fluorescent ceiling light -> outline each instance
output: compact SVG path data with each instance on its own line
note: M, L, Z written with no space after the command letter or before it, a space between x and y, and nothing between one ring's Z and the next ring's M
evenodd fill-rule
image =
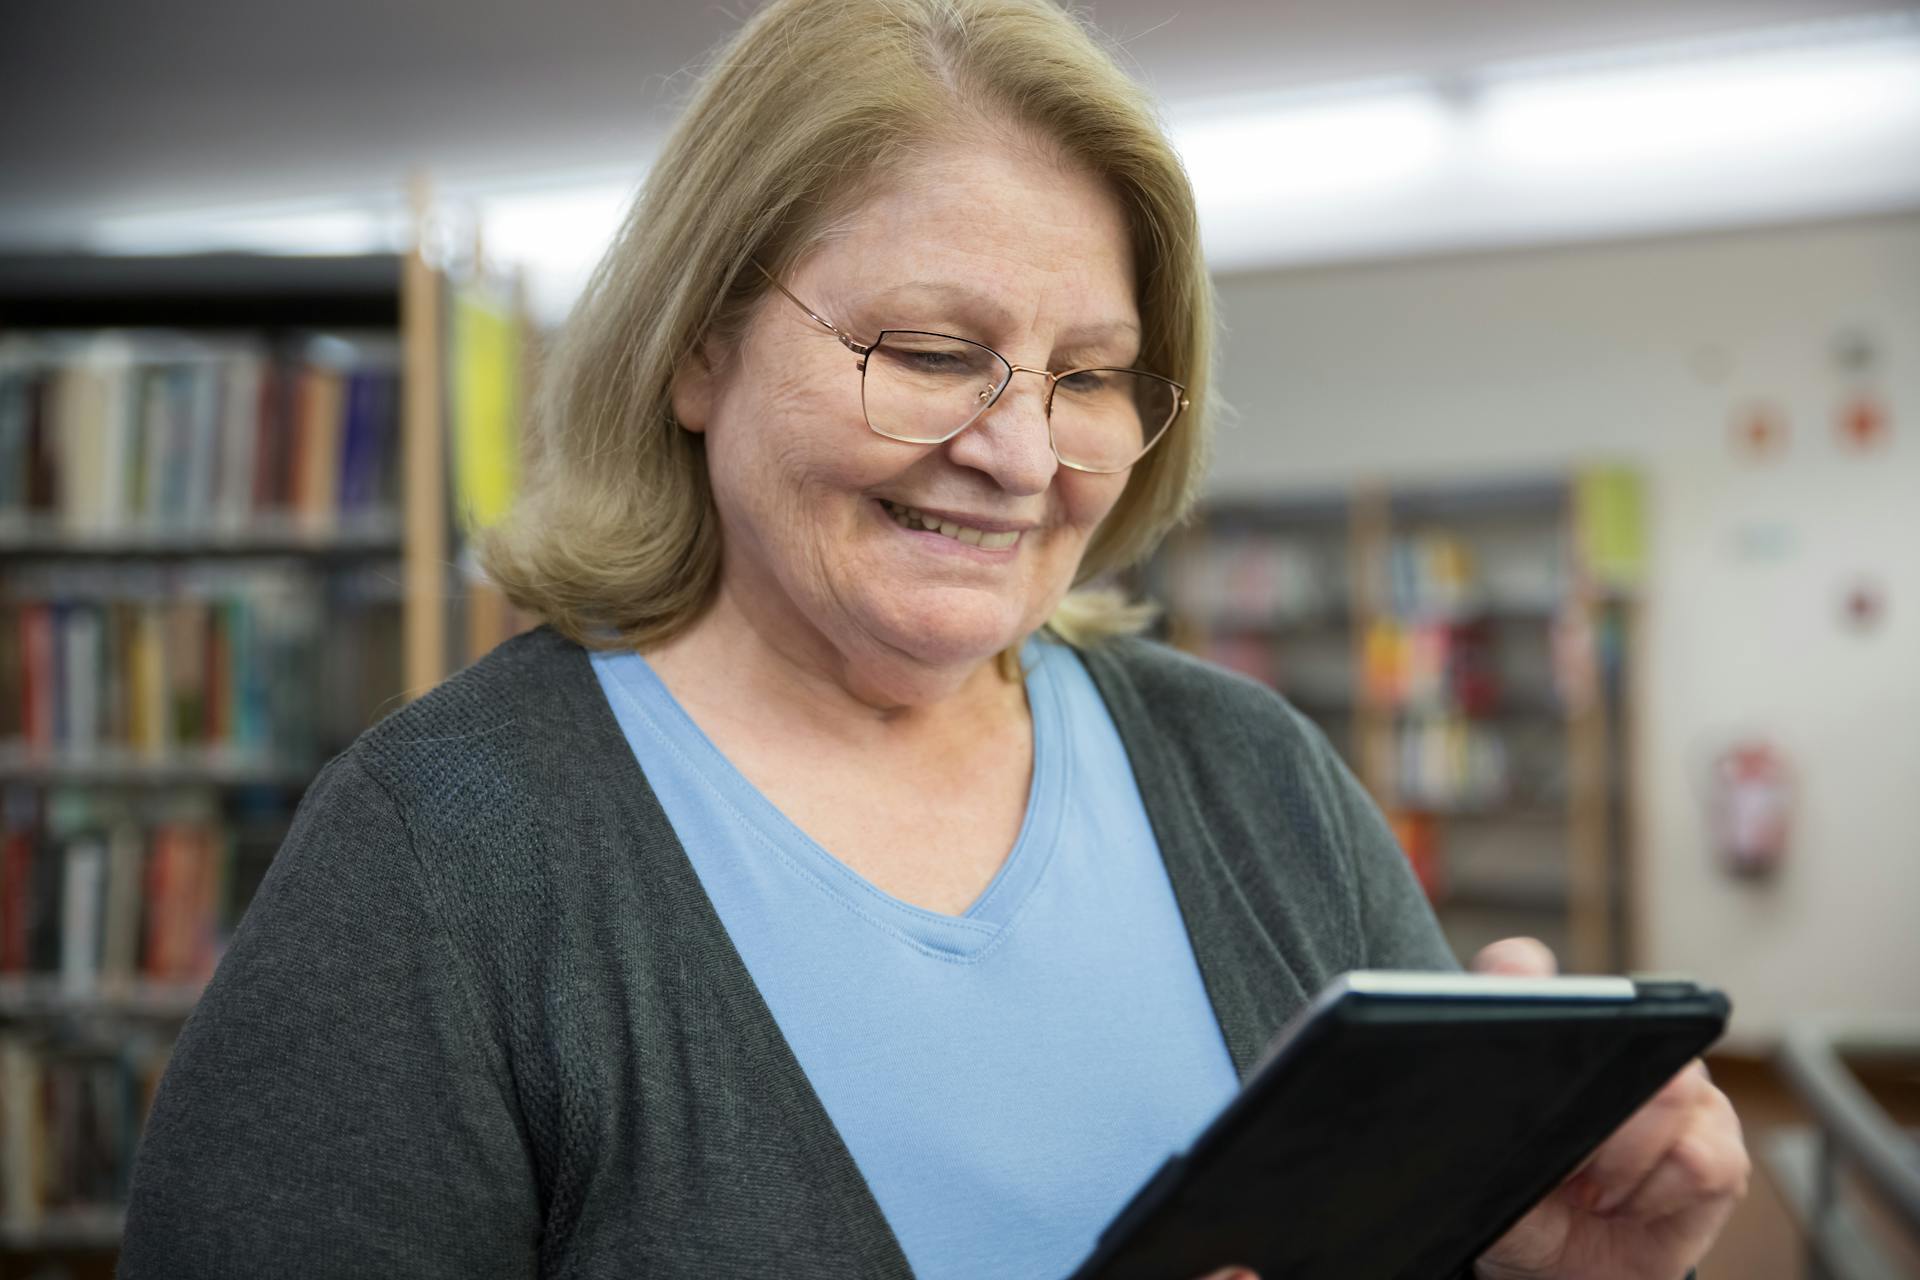
M1219 270L1751 225L1759 222L1920 209L1920 10L1744 33L1728 38L1492 66L1449 83L1360 89L1332 103L1300 99L1218 105L1211 120L1175 116L1175 139L1190 163L1209 261Z
M207 209L173 210L114 216L94 222L87 241L97 252L136 254L219 252L295 253L325 255L398 251L410 241L409 219L397 193L379 195L265 203Z
M1234 103L1181 112L1173 120L1174 140L1196 187L1209 205L1238 207L1304 200L1343 200L1428 179L1446 158L1456 124L1432 92L1401 84L1387 89L1366 88L1341 94Z
M1750 55L1709 64L1620 68L1571 76L1494 83L1475 107L1476 131L1490 164L1544 176L1596 175L1660 166L1722 165L1749 156L1791 164L1798 155L1881 137L1912 144L1920 166L1920 44L1901 41L1867 48L1794 50Z

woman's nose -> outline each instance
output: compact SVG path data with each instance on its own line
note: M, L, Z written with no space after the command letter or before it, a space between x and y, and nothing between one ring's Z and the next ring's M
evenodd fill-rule
M1048 384L1045 378L1023 377L1036 371L1018 368L1008 386L975 421L949 443L949 456L954 462L989 474L1000 488L1013 495L1045 492L1059 466L1051 445L1046 408Z

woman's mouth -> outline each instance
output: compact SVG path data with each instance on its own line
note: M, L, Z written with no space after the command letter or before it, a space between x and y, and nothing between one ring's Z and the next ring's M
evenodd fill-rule
M944 521L936 517L924 515L916 509L882 499L881 504L895 523L910 530L932 532L957 541L986 550L1005 550L1015 546L1023 534L1018 530L992 532Z

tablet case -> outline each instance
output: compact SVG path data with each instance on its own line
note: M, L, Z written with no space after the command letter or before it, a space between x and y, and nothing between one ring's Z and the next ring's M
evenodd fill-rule
M1344 979L1287 1027L1241 1091L1186 1153L1169 1160L1116 1217L1073 1280L1193 1280L1227 1264L1253 1267L1264 1280L1430 1279L1470 1274L1472 1261L1572 1171L1653 1093L1723 1032L1730 1005L1723 994L1680 981L1640 982L1611 979L1619 996L1489 1001L1359 990Z

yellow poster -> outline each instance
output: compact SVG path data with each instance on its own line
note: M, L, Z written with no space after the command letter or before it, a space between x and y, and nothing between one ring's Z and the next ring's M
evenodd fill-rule
M1597 585L1608 590L1630 590L1642 584L1646 566L1643 488L1639 471L1625 466L1599 466L1581 471L1577 484L1578 534L1584 557Z
M511 308L479 288L457 290L453 307L451 360L453 369L452 438L456 513L463 529L470 531L490 525L504 515L516 491L518 478L521 338L518 322Z

